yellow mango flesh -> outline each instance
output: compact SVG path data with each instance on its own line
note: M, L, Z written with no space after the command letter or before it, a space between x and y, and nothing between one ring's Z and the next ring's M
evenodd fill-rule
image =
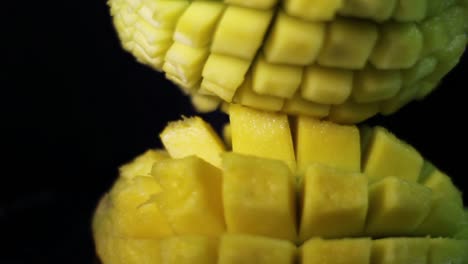
M410 182L394 177L388 177L370 186L369 193L369 210L366 225L366 233L373 236L398 236L415 230L422 221L426 218L430 211L431 205L431 190L416 183Z
M290 170L284 163L274 160L263 159L232 153L228 153L223 156L223 201L227 227L227 231L231 233L246 233L266 236L294 241L296 240L296 232L295 181Z
M183 159L166 160L155 164L151 173L161 187L161 191L153 197L153 198L170 223L176 234L198 234L212 236L219 235L225 231L225 227L221 194L222 183L221 172L219 169L200 159L194 156L190 156Z
M295 158L293 145L288 118L286 115L260 111L248 108L238 105L231 105L229 109L231 126L232 140L233 151L238 153L268 158L284 161L294 171L295 169Z
M357 128L352 126L344 126L303 116L298 116L296 122L296 154L299 172L302 172L306 170L309 164L315 163L319 163L343 170L354 172L359 172L361 165L360 143L359 132Z
M214 166L220 167L221 163L220 154L225 151L225 147L222 141L210 125L200 118L196 117L194 118L188 119L184 122L181 121L177 122L173 122L168 125L160 135L161 141L172 158L181 158L193 155L195 155L207 161Z
M324 240L317 238L316 239L312 239L303 244L300 249L300 257L301 263L316 263L339 264L370 264L371 246L371 240L367 238L334 240Z
M354 236L363 234L368 206L368 185L367 178L362 174L345 172L335 169L319 165L310 165L304 176L302 194L302 210L301 223L299 232L300 236L300 241L305 241L313 237L334 238ZM343 219L346 219L346 224L343 224Z
M219 251L219 259L218 264L236 264L240 263L251 264L293 264L294 262L296 249L291 242L276 239L243 235L226 235L221 239Z
M369 144L363 160L364 166L364 173L367 174L371 181L375 181L384 177L398 177L410 181L417 181L419 174L423 165L423 159L419 153L413 148L399 140L385 129L381 128L376 128Z

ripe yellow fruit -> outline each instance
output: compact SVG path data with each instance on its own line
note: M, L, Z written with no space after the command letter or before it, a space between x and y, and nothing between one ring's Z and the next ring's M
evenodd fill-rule
M229 107L232 137L226 136L234 148L227 147L209 125L199 118L188 118L169 124L160 137L168 152L150 150L121 168L121 175L109 193L102 198L94 216L93 229L97 252L104 264L171 263L308 263L320 261L324 263L461 263L468 262L466 234L467 222L460 193L447 175L428 163L413 149L382 128L362 128L335 124L303 116L289 118L284 114L276 114L233 105ZM418 157L403 167L394 156ZM349 150L341 158L339 150Z
M466 48L468 29L468 8L465 0L262 0L189 1L184 0L109 0L114 23L123 47L134 55L137 60L159 71L164 71L167 78L181 88L184 93L191 96L196 109L205 112L215 110L221 101L238 104L264 110L293 114L307 115L346 124L357 123L377 114L392 114L411 101L422 99L433 91L441 80L458 62Z

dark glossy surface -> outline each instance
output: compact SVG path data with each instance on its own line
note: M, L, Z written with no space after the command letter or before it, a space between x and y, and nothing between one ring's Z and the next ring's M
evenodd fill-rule
M10 264L23 263L94 263L94 253L90 231L90 218L98 197L106 191L115 178L117 167L148 148L160 145L157 135L169 120L193 114L188 101L161 75L135 62L132 57L121 50L110 22L107 7L103 0L85 1L35 1L3 9L7 34L1 36L3 48L2 64L8 68L0 72L1 84L1 102L2 160L0 172L0 263ZM463 190L468 191L468 186L464 182L466 171L466 155L468 131L465 127L467 119L465 90L468 84L468 56L445 80L443 86L423 102L411 104L395 115L386 118L376 117L368 123L383 125L413 145L438 166L449 173ZM227 118L221 114L204 116L219 126Z

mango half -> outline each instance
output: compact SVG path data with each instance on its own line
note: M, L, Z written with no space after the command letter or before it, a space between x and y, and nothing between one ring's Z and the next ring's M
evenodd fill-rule
M467 45L468 21L466 0L236 0L214 1L162 0L109 0L113 21L123 48L133 54L138 61L165 73L166 77L180 87L184 93L190 95L196 108L203 112L214 110L223 102L239 104L259 109L296 115L306 115L342 123L351 124L363 121L379 113L387 115L395 112L410 101L422 99L436 88L444 76L457 64Z
M149 150L121 168L119 177L109 192L103 196L94 215L93 230L97 253L104 264L173 263L379 263L468 263L468 237L464 236L467 224L461 192L446 174L427 162L418 151L383 128L359 128L355 126L342 125L305 116L288 117L284 114L266 112L232 104L229 109L231 122L226 145L211 126L198 117L188 118L170 123L159 136L166 150Z

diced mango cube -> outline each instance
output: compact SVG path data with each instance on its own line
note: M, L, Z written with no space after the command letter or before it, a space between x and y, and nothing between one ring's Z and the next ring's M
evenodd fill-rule
M239 233L259 235L288 240L295 242L296 238L295 182L295 179L286 164L280 161L260 158L232 153L225 153L223 157L223 200L227 231L230 233Z
M361 161L360 156L360 140L358 128L354 126L345 126L326 121L321 121L314 118L303 116L297 117L296 138L296 153L298 166L300 171L304 172L310 164L319 163L342 170L354 172L360 172Z
M222 238L220 244L218 264L291 264L295 263L296 248L291 242L277 239L263 237L259 236L239 235L226 234Z
M318 118L322 117L326 117L329 113L330 105L316 103L306 100L302 98L299 92L291 99L287 99L283 107L282 111L288 114L297 115L304 115L313 116Z
M302 202L302 214L300 224L300 241L306 241L312 237L333 238L355 236L363 234L366 219L368 204L368 184L367 179L363 174L345 172L321 165L310 165L306 171L303 179ZM346 219L345 224L342 219Z
M330 110L328 118L331 121L336 122L342 124L354 124L359 123L375 115L379 112L379 102L369 103L356 103L351 100L349 100L339 105L333 105Z
M424 39L423 49L421 53L422 56L432 55L435 52L444 49L448 45L450 41L450 37L448 31L447 31L442 19L439 15L425 20L420 24L420 29ZM431 2L440 2L438 1L428 1Z
M214 111L219 107L221 103L221 99L215 96L205 95L198 93L194 93L190 98L192 104L197 112L204 113L206 113Z
M365 65L377 41L378 36L377 27L376 25L369 22L360 21L349 19L341 18L333 21L328 27L324 45L318 58L318 63L323 66L336 67L350 69L362 69Z
M433 195L433 199L438 199L442 198L454 201L457 204L461 207L463 207L463 202L462 193L458 189L453 183L449 176L439 170L434 170L427 178L423 183L427 187L431 188Z
M402 22L419 21L423 20L426 16L427 10L428 0L399 0L395 10L393 16L397 21Z
M396 6L397 0L388 0L384 1L370 0L347 0L342 2L345 3L338 12L343 15L350 16L373 19L378 21L382 21L386 20L390 18L394 11Z
M253 67L253 83L252 87L255 92L259 94L266 95L275 96L283 98L292 98L298 89L302 79L302 67L289 65L268 63L263 56L259 56L256 61Z
M186 118L180 121L170 122L160 135L161 141L172 158L181 158L193 155L195 155L201 158L215 166L220 167L221 163L221 159L220 154L225 151L225 147L222 141L212 127L207 123L197 116L192 118Z
M152 19L158 23L159 28L171 29L175 28L178 20L183 13L190 4L190 1L186 1L160 0L158 1L153 1L154 3Z
M401 87L400 91L393 97L382 102L380 106L380 112L384 115L389 115L394 113L404 106L410 102L418 95L419 91L425 91L429 89L435 85L428 82L423 81L419 81L410 85L405 84Z
M224 0L224 3L242 6L260 9L269 9L273 7L278 1L279 0Z
M468 240L459 240L443 238L435 238L430 240L430 247L428 257L428 263L433 264L443 264L447 263L456 264L463 264L467 263L468 259L468 254L466 249L468 248Z
M449 198L444 198L439 196L438 198L433 198L431 202L431 207L429 213L422 223L412 232L416 235L423 235L430 234L433 236L441 236L445 237L452 236L463 226L464 222L464 211L462 206L460 206L458 202L453 200Z
M392 264L396 263L403 264L424 264L428 263L428 257L430 241L429 238L386 238L373 241L372 244L371 263L376 264Z
M118 237L114 237L116 238L111 238L114 240L111 252L114 262L110 263L132 264L151 263L160 263L161 258L160 253L160 240L125 239Z
M154 239L166 237L172 235L173 231L168 220L160 210L157 204L152 199L153 195L156 195L161 192L161 186L151 177L147 177L137 176L131 179L122 178L117 181L110 195L111 201L114 207L112 209L114 227L117 236L121 236L129 238L144 239Z
M160 248L161 264L192 264L196 263L205 264L217 264L218 252L218 240L214 238L202 236L176 236L165 239L160 242Z
M209 54L208 48L195 48L176 42L174 42L167 52L165 58L165 63L163 68L166 73L171 75L176 76L180 79L185 83L197 83L201 80L202 76L202 72L203 66Z
M358 71L355 75L355 81L352 94L354 101L358 103L366 103L380 101L391 98L397 94L401 87L402 83L401 72L398 70L378 70L371 66L369 66L362 70Z
M307 264L309 263L332 264L369 264L371 256L371 240L368 238L364 238L333 240L323 240L319 238L314 238L302 245L300 249L300 255L301 263Z
M283 12L280 12L275 20L271 30L266 40L264 48L264 53L267 61L271 63L298 65L308 65L314 62L323 44L325 32L325 24L320 22L309 22L289 16Z
M293 16L299 17L306 20L319 21L327 20L331 20L335 18L336 13L344 1L342 0L330 0L326 1L316 0L284 0L284 7L287 13Z
M434 56L430 56L421 59L412 67L408 69L402 71L402 80L405 85L409 85L417 83L416 82L421 80L430 74L435 70L438 63L438 61Z
M248 74L245 79L242 85L238 88L232 102L246 106L251 107L262 110L271 111L278 111L282 108L284 103L284 99L277 97L269 95L261 95L256 92L252 89L252 81L251 74Z
M273 10L261 10L232 6L226 7L226 9L217 27L211 47L211 52L238 57L247 60L252 60L262 43L265 34L272 18L273 14Z
M383 178L392 176L415 182L417 181L423 164L423 158L414 148L400 140L385 129L381 127L376 127L375 129L369 145L363 157L364 173L373 181Z
M174 34L174 40L189 46L200 48L207 47L209 43L211 43L213 34L219 19L223 13L225 5L221 3L212 1L213 2L192 2L188 8L185 11L178 21Z
M151 169L154 163L164 159L170 158L168 154L165 150L155 150L151 149L140 155L130 162L120 167L119 170L120 176L127 179L131 179L137 176L150 176Z
M374 236L396 236L406 234L415 230L418 225L426 218L429 213L431 206L431 190L428 188L416 183L407 181L394 177L388 177L370 186L369 193L369 208L367 217L366 230L367 234Z
M296 165L292 138L288 118L285 114L280 114L256 110L238 105L231 105L229 109L232 134L233 151L238 153L273 159L282 160L294 171Z
M227 102L231 102L232 99L236 91L242 83L250 66L250 61L240 59L233 57L216 54L210 54L204 68L202 73L203 79L200 92L205 91L211 92L213 94L217 95Z
M163 213L169 221L171 226L176 234L217 236L223 233L225 229L222 200L222 174L219 169L200 159L194 156L190 156L182 159L168 159L155 164L152 170L152 175L161 185L162 191L152 197L156 202Z
M434 71L426 78L427 81L434 82L438 82L449 72L457 65L463 53L468 42L467 43L468 38L466 34L460 34L452 39L449 44L445 48L445 49L438 52L436 54L438 61Z
M380 37L370 57L371 62L377 69L402 69L409 68L416 64L416 63L421 56L424 40L423 42L423 35L416 24L412 23L386 23L381 26Z
M353 72L349 70L336 69L332 68L327 68L316 65L305 68L304 77L301 86L301 94L303 98L317 103L326 104L342 104L350 96L353 84Z

